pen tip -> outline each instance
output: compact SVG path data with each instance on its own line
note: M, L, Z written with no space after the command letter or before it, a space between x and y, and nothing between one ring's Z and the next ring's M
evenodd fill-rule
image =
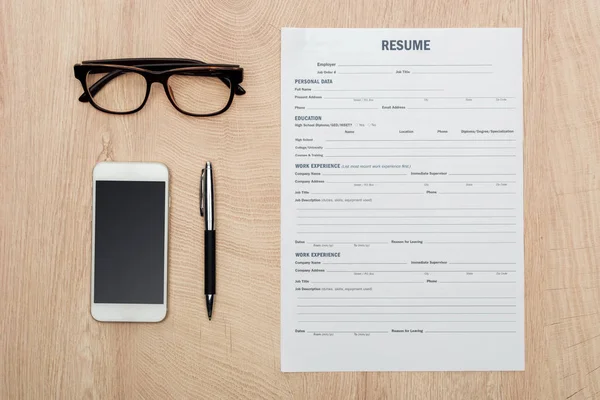
M212 318L212 314L214 297L213 296L215 295L210 294L208 295L206 295L207 315L208 313L209 322Z

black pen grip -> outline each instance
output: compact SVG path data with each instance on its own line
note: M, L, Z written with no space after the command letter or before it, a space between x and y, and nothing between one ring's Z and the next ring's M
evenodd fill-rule
M216 239L214 230L205 230L205 240L204 244L205 248L205 272L204 274L205 282L204 286L205 290L205 294L216 294Z

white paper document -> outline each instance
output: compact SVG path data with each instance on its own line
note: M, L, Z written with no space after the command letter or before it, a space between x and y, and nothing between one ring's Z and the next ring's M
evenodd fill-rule
M282 29L281 60L281 367L283 371L363 371L524 370L524 306L522 37L521 29Z

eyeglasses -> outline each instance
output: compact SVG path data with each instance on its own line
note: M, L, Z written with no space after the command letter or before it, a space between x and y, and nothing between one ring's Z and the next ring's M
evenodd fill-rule
M148 58L146 59L122 59L85 61L74 66L75 77L81 82L84 92L79 98L79 102L88 102L98 110L113 114L130 114L139 111L146 104L152 83L161 83L169 100L177 110L187 115L198 117L214 116L225 112L232 104L234 95L242 95L247 92L239 85L243 80L243 69L237 65L219 64L208 64L201 61L186 59Z

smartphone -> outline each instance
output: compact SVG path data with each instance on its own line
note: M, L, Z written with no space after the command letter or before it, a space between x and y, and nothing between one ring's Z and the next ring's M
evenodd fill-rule
M91 285L91 315L97 321L147 322L159 322L165 318L167 310L167 276L169 185L169 175L167 167L160 163L100 162L93 170L92 262Z

